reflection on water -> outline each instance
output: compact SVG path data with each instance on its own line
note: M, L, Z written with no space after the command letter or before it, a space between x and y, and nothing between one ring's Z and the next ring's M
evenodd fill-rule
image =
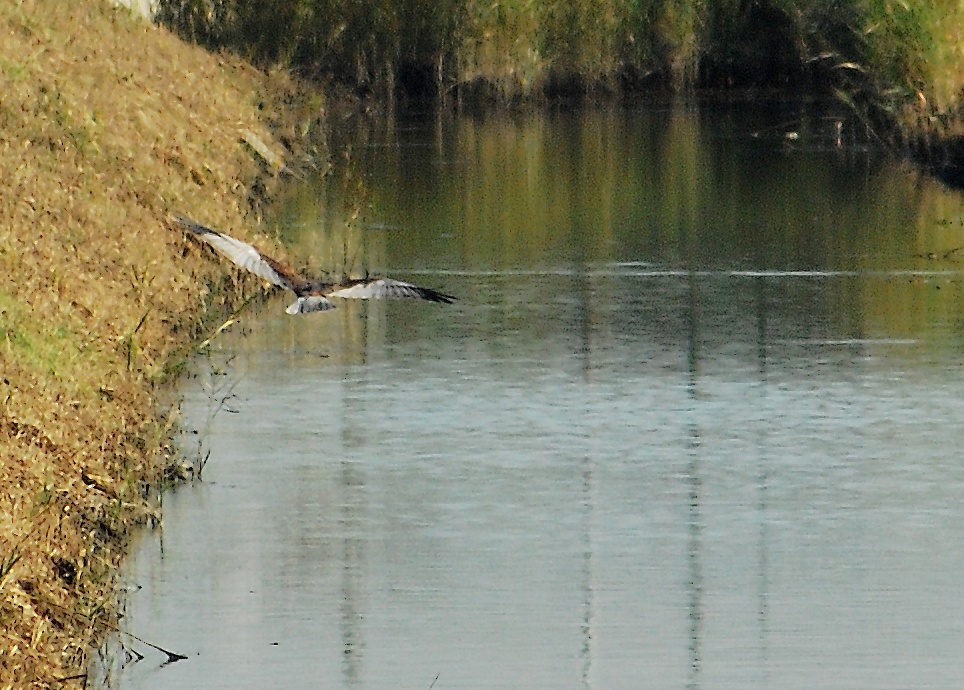
M953 687L962 675L964 470L954 451L964 440L961 289L964 272L951 251L963 244L958 198L849 144L833 146L831 121L789 110L717 112L707 108L528 115L489 120L410 118L354 131L352 174L293 194L283 224L299 255L337 270L389 271L461 296L455 306L395 303L348 306L316 317L291 318L273 304L222 338L184 390L187 425L201 426L210 407L231 396L203 440L212 455L203 480L165 496L163 531L147 537L131 563L130 631L190 658L164 668L153 654L116 675L124 688L373 687L440 688L759 688ZM364 180L364 208L343 206L341 189L359 190ZM805 135L791 144L781 135L790 120Z

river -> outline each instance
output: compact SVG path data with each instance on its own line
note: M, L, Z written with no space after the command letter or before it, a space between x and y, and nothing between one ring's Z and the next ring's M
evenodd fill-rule
M383 272L458 296L455 305L404 302L339 304L339 310L303 317L284 314L290 295L274 297L217 338L182 387L185 453L208 458L201 478L163 496L163 526L144 535L130 561L127 631L187 657L175 663L131 638L124 643L146 657L110 672L110 686L132 690L191 688L629 689L634 688L950 688L964 678L964 465L957 454L964 445L964 207L959 196L880 154L854 124L815 104L781 103L647 106L461 117L419 113L369 121L338 134L332 145L347 152L333 174L290 189L273 225L302 262L337 272Z

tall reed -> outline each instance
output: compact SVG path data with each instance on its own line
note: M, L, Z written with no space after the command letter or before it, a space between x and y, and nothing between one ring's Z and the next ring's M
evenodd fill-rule
M436 0L162 0L161 21L211 46L230 47L261 63L281 63L308 75L330 79L373 92L470 93L503 100L565 92L613 91L658 83L672 88L754 86L835 90L870 100L892 121L921 123L957 108L964 72L964 4L948 0L913 3L902 0L701 0Z

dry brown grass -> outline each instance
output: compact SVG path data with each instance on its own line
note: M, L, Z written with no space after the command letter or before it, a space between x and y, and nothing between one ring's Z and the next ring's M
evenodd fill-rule
M220 271L163 222L169 211L183 211L238 232L250 203L244 183L258 172L251 150L241 141L243 131L272 142L259 116L257 95L266 89L262 74L232 59L215 57L98 0L14 0L0 4L0 270L0 676L0 688L82 687L89 647L113 624L117 570L131 526L149 515L144 492L172 463L167 425L156 400L192 341L209 326L203 314L231 298L219 289Z

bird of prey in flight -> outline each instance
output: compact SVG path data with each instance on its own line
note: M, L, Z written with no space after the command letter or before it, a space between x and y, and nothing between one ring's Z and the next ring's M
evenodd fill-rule
M440 303L451 304L456 298L438 291L385 277L368 277L361 279L346 279L335 282L309 279L299 275L288 266L260 252L255 247L210 228L182 215L177 215L174 220L193 236L211 246L230 261L269 282L294 292L298 299L286 309L288 314L303 314L334 309L336 305L328 298L367 299L418 299Z

